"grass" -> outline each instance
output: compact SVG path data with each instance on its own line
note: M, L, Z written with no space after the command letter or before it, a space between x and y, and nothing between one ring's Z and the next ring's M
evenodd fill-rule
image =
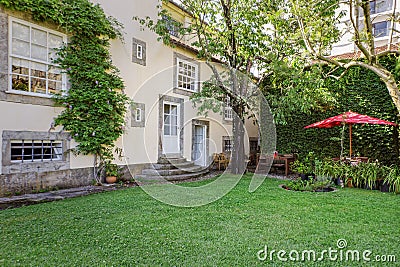
M55 202L24 207L0 212L0 266L168 266L253 266L258 265L283 266L275 253L272 260L259 261L256 253L268 246L268 253L272 250L298 251L313 250L320 252L325 249L337 249L337 239L344 239L348 242L344 250L372 250L371 261L377 255L395 255L398 265L400 261L400 199L398 195L358 189L342 189L337 192L323 193L296 192L286 191L277 187L282 181L268 178L261 187L253 193L248 193L249 179L245 177L231 192L218 201L208 205L195 208L182 208L165 205L153 199L138 188L133 188ZM332 261L327 256L323 262L287 262L284 266L359 266L361 262L346 261L348 262ZM386 266L381 263L371 262L371 266ZM190 183L191 186L205 183ZM397 263L386 263L391 267Z

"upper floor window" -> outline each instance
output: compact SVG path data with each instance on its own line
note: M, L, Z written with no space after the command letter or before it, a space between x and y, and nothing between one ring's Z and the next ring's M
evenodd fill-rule
M390 10L392 5L392 0L374 0L369 2L370 4L370 13L371 15L386 11Z
M389 24L388 21L381 21L383 22L378 22L373 24L373 33L374 37L379 38L379 37L383 37L388 35L388 28Z
M132 40L132 62L145 66L146 66L146 42L143 41L133 37Z
M374 14L378 13L376 11L376 0L372 1L370 1L370 14Z
M143 46L139 44L137 44L136 57L139 59L143 59Z
M197 65L185 60L178 58L177 59L177 88L191 91L196 92L198 88L198 67Z
M162 19L165 23L165 25L170 35L171 35L178 38L180 37L179 30L178 22L172 18L168 16L164 15L163 14Z
M142 110L140 108L136 108L135 117L136 122L141 122L142 120Z
M224 107L223 112L224 110L224 120L229 120L229 121L233 120L233 116L231 104L230 98L228 95L225 99Z
M56 49L61 47L66 40L66 36L60 33L43 28L27 22L11 18L9 23L10 27L9 31L10 39L9 45L10 49L10 66L9 70L10 84L10 90L14 91L30 93L37 95L51 95L60 92L65 89L66 79L66 75L62 72L61 68L52 62L56 57Z

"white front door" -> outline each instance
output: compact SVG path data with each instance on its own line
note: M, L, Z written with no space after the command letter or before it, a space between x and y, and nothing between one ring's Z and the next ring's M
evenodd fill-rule
M202 125L196 125L194 126L193 141L194 141L193 148L193 160L196 165L205 166L206 166L207 162L206 161L206 126Z
M163 143L162 141L163 148L163 152L165 155L172 154L180 154L179 130L179 105L171 103L163 103Z

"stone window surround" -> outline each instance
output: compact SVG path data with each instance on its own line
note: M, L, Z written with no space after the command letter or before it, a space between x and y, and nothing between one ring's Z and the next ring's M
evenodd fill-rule
M174 52L173 55L173 66L174 64L173 73L173 91L174 93L186 96L191 96L191 95L196 92L192 91L183 89L177 87L178 83L177 79L178 69L177 60L179 57L179 59L187 61L196 66L197 66L197 83L198 81L197 87L197 91L200 90L200 65L197 61L193 59L183 55L176 52Z
M184 140L184 129L183 125L184 119L184 99L176 97L174 97L166 95L159 95L159 117L158 134L159 138L158 143L158 152L159 158L164 157L162 143L163 135L162 137L163 131L163 119L164 115L163 112L163 108L164 102L170 102L178 104L180 107L180 111L179 109L180 114L179 123L180 133L179 137L180 151L180 155L176 155L178 156L182 156L183 154Z
M69 134L64 132L61 133L57 132L47 132L25 131L12 131L4 130L2 136L2 173L7 174L19 172L37 172L52 171L70 169L70 156L68 152L70 148ZM37 162L39 161L29 162L11 162L11 140L46 140L61 141L63 146L63 153L62 160Z
M9 70L9 64L0 64L0 101L4 101L17 103L37 105L46 106L54 106L54 101L50 97L45 95L41 96L34 96L11 92L8 91L9 85L9 80L8 76ZM30 17L28 13L6 10L0 8L0 40L9 40L9 17L11 16L14 18L22 20L28 23L32 23L51 30L60 31L55 25L48 23L44 23L33 21ZM0 42L0 62L9 62L9 42L7 41L5 42Z
M145 127L145 104L143 103L132 103L131 108L131 127ZM136 113L138 107L141 111L141 121L137 121L136 118Z
M133 37L132 40L132 62L135 63L145 66L146 66L146 42L143 41ZM139 44L142 48L142 58L138 58L137 55L137 47Z
M209 155L209 149L210 131L210 123L211 122L197 119L192 119L192 147L191 160L194 161L194 153L195 135L194 137L195 127L197 125L206 126L206 155ZM207 160L207 164L208 166L210 160L208 157Z

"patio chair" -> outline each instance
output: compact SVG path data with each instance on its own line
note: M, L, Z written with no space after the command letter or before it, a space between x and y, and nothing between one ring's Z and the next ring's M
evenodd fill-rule
M213 156L213 162L214 166L218 166L218 170L221 170L221 166L225 169L226 169L229 163L229 159L226 157L225 153L214 153Z

